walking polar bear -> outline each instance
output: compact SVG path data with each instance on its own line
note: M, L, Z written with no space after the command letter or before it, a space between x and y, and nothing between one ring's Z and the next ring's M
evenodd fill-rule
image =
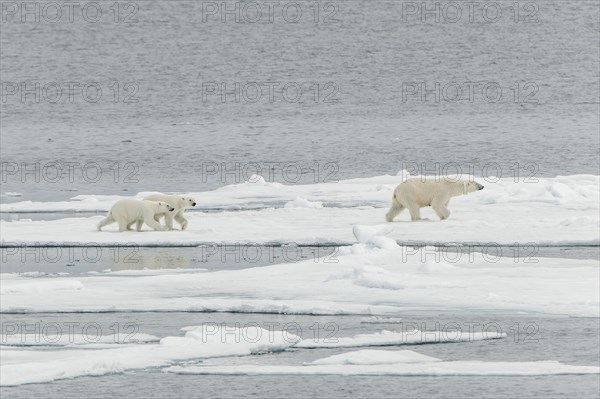
M155 215L174 212L174 208L166 202L159 202L143 200L129 199L121 199L112 206L106 218L98 223L97 228L100 231L102 227L115 222L119 223L119 232L131 230L131 226L136 222L136 231L140 231L144 223L156 230L162 231L167 229L155 220Z
M481 190L484 186L475 182L461 180L455 181L444 179L428 179L424 180L415 178L416 179L410 179L398 185L394 192L392 200L392 205L386 216L386 221L390 222L406 208L409 210L412 221L421 220L420 215L420 208L431 206L442 221L449 217L450 212L447 208L450 198Z
M145 200L166 202L174 208L174 212L166 212L155 214L155 219L158 223L162 217L165 216L165 224L168 230L173 230L173 220L175 220L181 225L181 230L185 230L188 225L188 220L183 217L185 209L196 206L196 202L194 198L190 197L175 195L168 195L159 193L146 196Z

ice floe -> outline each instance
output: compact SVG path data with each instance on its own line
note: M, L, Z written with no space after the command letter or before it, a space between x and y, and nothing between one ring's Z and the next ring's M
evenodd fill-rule
M223 366L174 366L166 368L165 371L180 374L254 375L383 375L406 376L524 376L547 375L576 374L600 374L600 368L596 366L587 366L569 365L554 361L516 362L467 361L463 360L446 361L410 351L361 350L328 357L303 365L245 365Z
M360 334L353 337L337 337L333 339L324 338L319 340L307 339L299 342L295 347L304 348L329 348L352 347L383 346L412 345L418 344L433 343L468 342L495 339L500 339L506 337L505 333L494 331L477 332L456 330L452 331L425 331L415 330L399 332L384 330L380 332L367 334Z
M368 241L370 235L386 229L388 237L401 243L438 244L495 244L508 245L534 243L539 246L572 245L596 245L600 243L599 220L599 176L578 175L550 178L538 178L537 182L502 180L485 183L485 190L450 200L452 214L448 220L440 222L430 208L424 208L421 215L430 221L410 222L408 213L401 214L394 223L385 223L384 219L394 187L403 180L401 176L384 176L305 185L287 185L262 181L227 186L213 191L188 193L195 197L203 209L220 209L222 212L206 213L188 210L189 229L185 231L156 232L152 231L118 233L116 225L104 232L97 232L95 226L102 216L72 217L55 220L16 220L0 222L1 231L0 242L2 246L49 245L75 246L80 245L197 246L206 243L230 244L235 243L295 243L304 245L349 244ZM120 196L81 195L68 202L40 203L26 201L0 205L0 212L11 212L13 217L20 212L60 212L107 211ZM361 232L353 231L355 225L364 226ZM135 195L141 198L148 192Z
M190 329L183 337L173 336L162 338L159 343L152 343L119 347L112 349L100 349L88 350L80 349L58 350L34 350L4 346L0 347L1 362L0 371L0 386L11 386L29 383L38 383L82 376L97 376L114 373L118 373L128 370L167 366L175 361L227 356L241 356L264 352L285 350L301 339L291 334L284 335L274 334L259 327L247 327L241 328L229 327L226 334L220 331L218 325L211 333L203 332L197 329ZM239 336L252 337L252 339L238 339Z
M162 271L155 275L120 275L116 273L86 275L30 278L14 274L3 274L0 284L0 311L17 313L40 312L185 311L249 312L303 314L358 314L396 317L408 309L463 310L486 310L520 312L536 312L599 317L600 266L596 260L542 258L536 259L505 257L491 258L485 254L443 254L424 248L416 250L385 241L387 237L379 236L386 245L378 245L373 236L369 242L340 249L334 256L239 270L175 272Z

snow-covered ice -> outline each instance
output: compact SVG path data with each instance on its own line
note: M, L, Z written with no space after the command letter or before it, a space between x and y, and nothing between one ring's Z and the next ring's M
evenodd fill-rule
M404 331L401 316L406 310L523 312L600 317L600 268L596 260L498 257L477 253L441 253L430 247L410 248L397 243L470 244L598 245L599 239L599 177L582 175L539 179L538 183L486 182L484 191L451 200L452 218L440 223L429 209L422 213L432 221L412 223L406 213L393 223L383 223L392 191L402 178L396 175L299 186L268 183L262 179L201 193L192 193L204 208L221 210L214 213L188 212L189 231L117 233L115 229L97 233L94 225L104 216L72 217L47 221L17 220L0 222L2 246L69 245L195 246L206 243L229 244L251 243L270 244L344 245L332 256L246 269L217 271L202 269L119 271L75 275L35 273L3 274L0 283L0 313L188 311L247 312L291 314L360 314L364 324L391 324L380 331L327 340L284 339L265 330L238 329L241 335L256 336L257 330L264 339L234 341L205 335L201 326L185 327L183 336L157 337L145 334L102 337L96 342L66 340L72 337L38 340L35 335L2 335L0 385L16 385L166 366L166 371L187 374L307 374L370 375L519 375L598 374L598 367L568 365L554 361L518 362L487 362L471 360L443 360L410 351L362 350L338 354L306 364L276 365L193 366L186 362L213 357L236 356L287 349L376 347L502 339L505 335L496 331ZM105 211L121 196L83 196L61 203L20 202L0 205L3 213Z
M332 339L325 338L318 340L313 340L309 339L299 342L295 347L306 348L330 348L353 347L382 346L412 345L416 344L433 343L466 342L505 338L506 334L496 331L483 332L453 331L424 331L416 330L401 332L384 330L380 332L368 334L362 334L352 337L343 337Z
M36 312L195 311L249 312L303 314L353 314L397 316L408 309L442 309L523 311L598 317L600 279L598 262L594 260L539 258L535 264L509 257L490 259L481 253L462 254L453 262L435 258L435 253L411 252L385 236L375 236L369 242L341 248L335 256L240 270L179 272L132 276L109 273L68 277L47 277L31 278L13 274L4 274L0 282L0 312Z
M0 368L0 386L9 386L50 381L81 376L96 376L122 372L127 370L166 366L175 361L227 356L241 356L264 352L285 350L301 339L291 334L274 334L259 327L246 327L240 328L228 327L226 334L218 330L222 327L216 326L214 330L209 333L198 328L186 332L184 336L172 336L162 338L159 343L128 345L111 349L85 349L51 350L46 349L34 350L4 346L0 347L0 353L2 361ZM239 340L239 336L253 338Z
M421 215L431 220L411 223L407 213L401 214L394 223L385 224L384 220L393 190L402 180L402 176L383 176L305 185L288 185L259 181L226 186L212 191L191 193L203 208L222 210L214 213L188 211L189 230L162 232L151 231L118 233L116 225L98 233L94 227L103 216L69 218L47 221L0 221L2 246L39 245L100 245L193 246L205 243L292 243L311 245L336 244L344 245L358 242L352 227L362 225L376 230L389 229L389 237L403 243L447 244L452 243L493 243L505 245L532 243L539 245L596 245L600 243L599 222L599 177L590 175L538 178L537 182L502 180L495 182L483 181L485 190L452 199L449 207L452 213L448 220L440 222L430 208L424 208ZM69 201L52 203L20 202L0 205L0 212L60 212L107 211L120 196L80 195ZM135 196L141 198L149 193L143 192ZM252 209L253 205L263 209Z
M323 208L323 206L321 202L314 201L310 201L300 197L296 197L293 201L290 201L285 204L286 209L287 208Z
M261 365L207 366L174 366L166 368L165 371L181 374L261 375L287 375L291 374L306 375L385 375L408 376L522 376L576 374L600 374L600 368L596 366L581 366L569 365L554 361L514 362L458 361L446 361L412 351L405 350L401 351L359 350L325 358L303 365L279 365L275 366Z

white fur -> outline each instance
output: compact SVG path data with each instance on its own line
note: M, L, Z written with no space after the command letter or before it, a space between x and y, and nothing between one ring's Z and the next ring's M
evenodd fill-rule
M447 208L450 198L456 196L465 195L470 192L481 190L483 186L477 183L463 180L455 181L444 179L416 179L410 179L399 185L394 191L391 208L386 215L386 221L390 222L406 208L409 210L412 221L420 220L420 208L431 206L441 220L447 219L451 213Z
M168 230L173 230L173 220L175 220L181 225L181 230L186 230L189 221L183 217L186 208L190 208L196 205L196 202L194 198L185 196L161 194L156 194L150 195L144 198L146 200L166 202L175 209L173 212L166 212L155 215L155 219L158 223L161 217L165 216L165 224Z
M119 232L131 230L131 226L136 222L136 230L141 232L141 228L144 223L156 230L163 230L167 229L155 220L155 214L171 213L175 209L165 202L159 202L143 200L129 199L123 199L116 202L112 207L105 219L98 223L97 228L100 231L102 227L115 222L119 224Z

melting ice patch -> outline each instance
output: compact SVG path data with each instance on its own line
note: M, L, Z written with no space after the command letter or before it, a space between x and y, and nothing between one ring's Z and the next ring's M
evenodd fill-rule
M68 277L45 277L31 278L5 273L0 281L0 313L59 312L201 311L305 314L351 314L385 316L395 316L409 308L522 311L597 317L600 304L597 295L600 283L598 262L593 260L540 258L537 263L517 263L509 256L490 263L483 254L475 253L452 263L422 263L419 252L402 260L406 250L395 244L389 248L380 248L365 244L355 244L329 261L311 259L294 263L283 263L270 266L224 271L165 271L154 275L106 273Z
M228 327L226 331L216 325L209 335L200 328L190 329L182 337L176 336L162 338L159 343L131 345L109 349L86 350L82 349L62 350L35 350L2 346L0 350L0 386L10 386L51 381L82 376L96 376L122 372L127 370L166 366L175 361L227 356L240 356L271 351L281 351L298 342L300 338L292 334L282 335L272 333L259 327L250 327L238 328ZM240 336L253 339L239 339Z
M458 330L456 331L426 331L414 330L402 332L383 330L384 331L368 334L361 334L351 337L325 338L317 340L313 339L309 339L303 340L294 346L301 348L330 348L353 347L382 346L411 345L430 343L468 342L503 338L507 336L505 333L493 332L466 332Z
M361 350L332 356L299 366L291 365L266 366L260 365L218 366L175 366L166 368L164 371L181 374L253 375L385 375L408 376L523 376L573 374L600 374L600 368L596 366L577 366L564 364L556 361L517 362L456 361L447 361L410 351Z

